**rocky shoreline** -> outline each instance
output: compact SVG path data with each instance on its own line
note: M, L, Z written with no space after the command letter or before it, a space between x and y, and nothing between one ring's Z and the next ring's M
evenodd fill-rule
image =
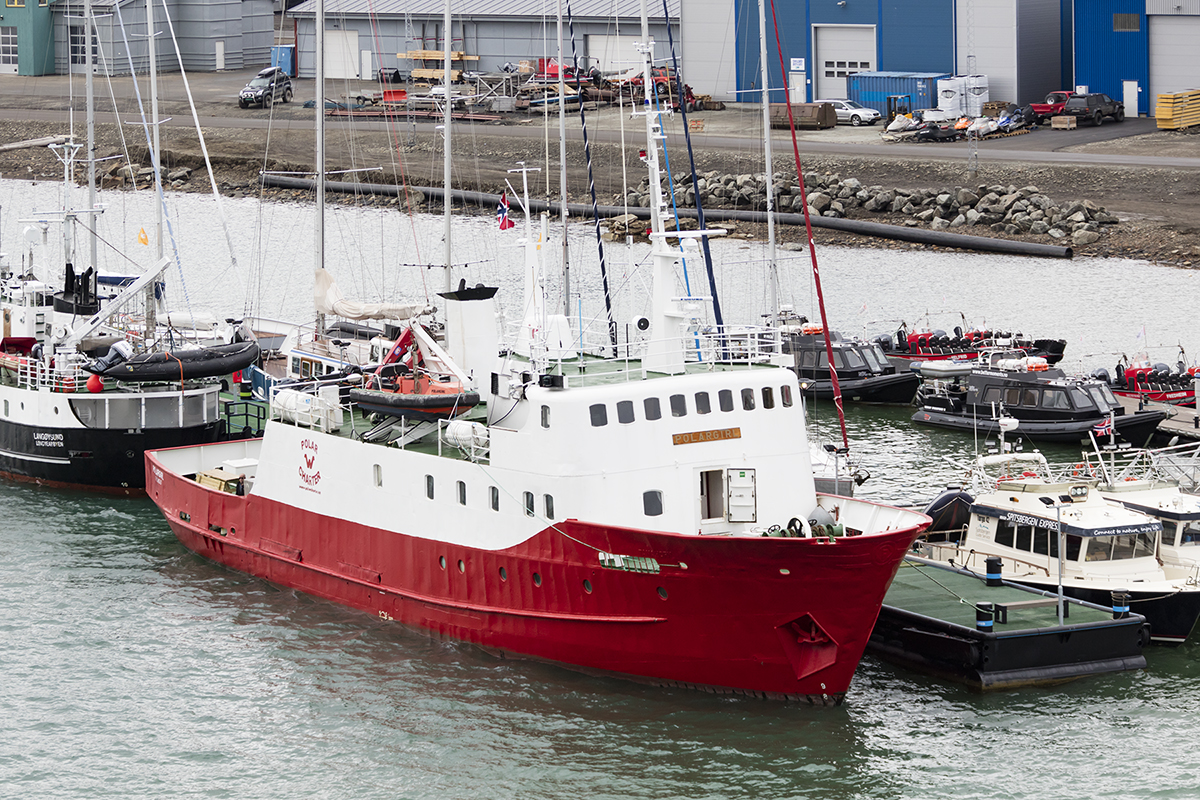
M820 156L805 159L806 185L811 213L906 226L920 226L1023 241L1071 244L1077 256L1130 258L1186 268L1200 267L1200 188L1193 172L1113 166L1073 166L988 163L980 166L980 182L964 187L962 165L910 157L906 157ZM305 201L308 193L262 187L258 179L261 169L311 170L312 132L293 130L271 142L274 159L264 159L262 130L219 128L205 131L219 189L227 195ZM754 153L709 149L696 151L702 199L712 207L765 208L765 191L759 175L744 169L756 160ZM456 170L456 188L496 193L504 190L508 167L519 161L544 163L542 143L505 136L500 130L474 137L473 150ZM440 158L435 137L420 135L398 147L384 133L360 136L353 155L332 149L330 169L372 162L386 164L404 158L404 176L411 185L440 185ZM639 176L641 165L635 148L593 144L596 186L601 198L641 205L644 183L629 192L622 189L623 175ZM173 179L169 185L176 191L209 192L198 143L165 129L163 163ZM12 178L59 181L62 169L54 155L44 148L0 152L0 174ZM818 228L813 239L820 244L896 249L930 249L934 246L887 240ZM54 123L6 123L0 126L0 141L18 141L62 132ZM797 210L799 188L788 158L776 160L781 210ZM586 202L587 173L580 145L567 148L572 201ZM121 154L121 139L114 126L97 125L98 155L103 157ZM396 198L358 194L349 196L330 195L330 201L398 207ZM782 225L776 233L780 243L804 243L804 227ZM765 226L740 222L738 237L765 238ZM695 188L685 177L675 195L685 205L694 203ZM425 199L421 204L405 204L414 211L441 211L437 200ZM362 180L386 184L399 179L384 170ZM538 196L556 201L557 185L547 186ZM183 167L197 172L188 180L180 174ZM129 157L146 161L144 150Z
M803 212L806 198L810 215L834 218L860 217L854 211L899 214L909 218L901 223L908 227L926 226L932 230L984 227L1003 236L1043 236L1055 242L1068 238L1075 248L1097 243L1106 227L1118 224L1120 219L1090 199L1057 203L1035 186L984 184L970 189L961 186L926 189L886 188L880 185L865 186L861 180L833 174L806 174L803 193L795 174L775 173L772 183L777 212ZM680 178L672 200L681 207L696 207L698 201L706 208L768 210L766 174L723 174L714 171L702 174L693 184L690 174ZM646 209L650 204L649 181L645 179L625 196L613 200ZM664 178L663 189L669 191Z

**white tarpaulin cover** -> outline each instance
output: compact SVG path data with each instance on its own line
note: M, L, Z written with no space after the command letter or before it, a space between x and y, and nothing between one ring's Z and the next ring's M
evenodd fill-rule
M379 319L405 320L426 313L432 313L434 309L426 304L366 303L346 300L330 272L322 268L318 268L315 273L314 292L314 303L316 312L335 315L350 320Z

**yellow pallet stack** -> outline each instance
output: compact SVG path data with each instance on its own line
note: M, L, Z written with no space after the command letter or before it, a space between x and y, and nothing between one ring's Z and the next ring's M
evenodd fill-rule
M1200 90L1192 90L1185 92L1158 95L1155 113L1158 129L1176 130L1193 126L1200 125Z

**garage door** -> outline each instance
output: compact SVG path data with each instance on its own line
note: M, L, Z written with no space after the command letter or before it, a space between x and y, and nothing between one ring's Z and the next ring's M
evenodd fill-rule
M1200 16L1149 16L1149 74L1151 98L1150 109L1152 114L1158 94L1171 93L1200 88L1200 59L1196 58L1197 44L1200 40Z
M325 78L330 79L357 79L359 52L357 31L331 30L326 30L324 42L326 56L325 63Z
M586 67L597 66L604 72L623 72L640 67L642 60L641 54L636 50L635 44L641 40L637 37L608 35L586 35L587 54L590 60Z
M815 26L815 60L814 67L816 91L816 99L835 99L847 97L847 76L859 72L873 71L877 67L875 26Z

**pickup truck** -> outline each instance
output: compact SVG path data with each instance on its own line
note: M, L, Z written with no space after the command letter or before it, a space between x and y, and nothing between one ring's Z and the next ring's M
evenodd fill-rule
M1060 90L1049 93L1046 97L1044 103L1034 103L1029 106L1037 117L1037 124L1045 124L1051 117L1060 115L1067 101L1074 93L1066 90Z

